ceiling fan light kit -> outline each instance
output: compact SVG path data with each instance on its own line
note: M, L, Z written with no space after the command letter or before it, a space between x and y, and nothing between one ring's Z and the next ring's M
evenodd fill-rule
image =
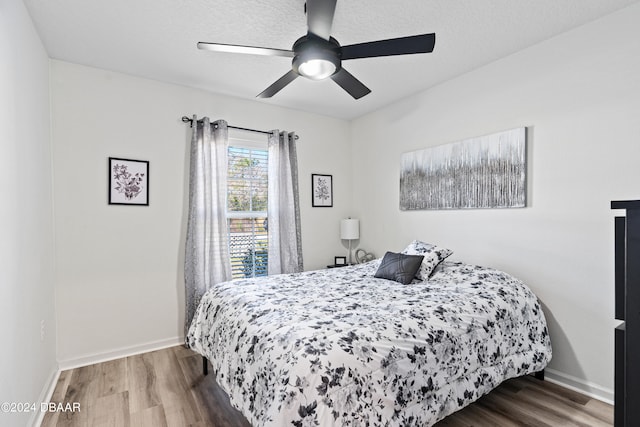
M310 59L301 63L298 65L294 64L294 68L299 74L312 80L323 80L331 76L337 71L337 67L335 63L326 59L321 59Z
M312 80L322 80L330 78L351 95L355 99L359 99L372 91L342 67L342 60L433 52L435 42L435 34L425 34L356 44L342 47L330 34L334 14L337 0L307 0L306 6L308 33L297 40L291 50L201 42L197 44L197 48L206 50L247 54L292 57L292 69L257 96L261 98L270 98L298 77L302 76Z

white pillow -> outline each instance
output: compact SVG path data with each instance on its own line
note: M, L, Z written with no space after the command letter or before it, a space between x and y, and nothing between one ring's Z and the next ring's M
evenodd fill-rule
M418 240L413 240L402 252L403 254L412 255L423 255L424 258L418 271L416 274L416 278L423 281L427 280L437 265L453 253L453 251L449 249L439 247L435 245L423 242Z

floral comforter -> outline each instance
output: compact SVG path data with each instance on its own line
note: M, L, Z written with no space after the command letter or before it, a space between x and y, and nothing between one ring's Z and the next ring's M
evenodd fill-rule
M186 339L189 347L207 357L212 364L218 383L228 394L233 405L240 409L253 426L428 426L474 401L506 379L542 370L551 358L551 348L545 319L535 295L520 281L499 270L444 261L428 281L405 285L373 277L380 260L355 266L227 282L215 286L202 298Z

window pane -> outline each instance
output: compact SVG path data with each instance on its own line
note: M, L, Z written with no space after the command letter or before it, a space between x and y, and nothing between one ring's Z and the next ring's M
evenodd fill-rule
M231 146L228 153L229 159L228 186L228 223L232 274L233 278L245 278L267 275L267 220L266 216L268 184L267 177L267 151Z
M268 257L267 252L267 218L228 218L229 227L231 266L233 278L244 278L262 276L267 276Z
M267 207L267 150L257 150L235 147L229 147L229 156L228 193L228 207L229 211L266 211Z

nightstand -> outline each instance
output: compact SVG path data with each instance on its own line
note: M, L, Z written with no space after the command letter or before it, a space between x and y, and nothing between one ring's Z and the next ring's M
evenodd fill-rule
M332 268L345 267L349 265L347 264L334 264L332 265L327 265L327 268Z

